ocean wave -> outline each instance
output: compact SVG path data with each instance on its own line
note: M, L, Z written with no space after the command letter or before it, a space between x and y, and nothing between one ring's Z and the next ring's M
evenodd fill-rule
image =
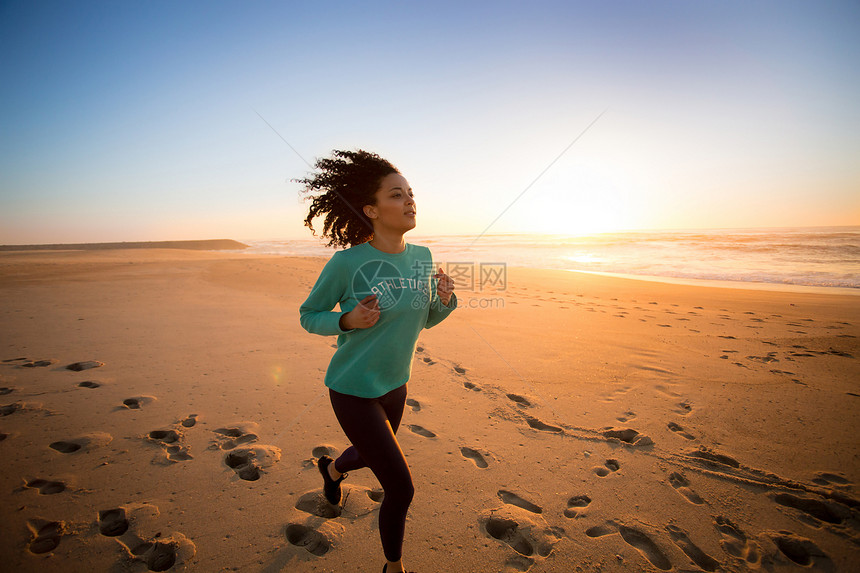
M523 267L574 270L644 276L821 287L860 288L860 227L786 229L631 232L573 236L561 235L499 234L480 236L459 235L424 237L407 237L408 241L429 246L439 263L491 262ZM323 241L318 238L287 241L249 241L249 253L301 256L331 256L336 250L325 246Z

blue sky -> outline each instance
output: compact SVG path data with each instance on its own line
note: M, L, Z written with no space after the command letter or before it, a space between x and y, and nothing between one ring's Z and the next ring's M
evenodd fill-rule
M860 4L847 2L302 2L6 2L0 4L0 243L19 243L232 238L240 240L309 237L302 223L307 207L291 179L304 176L310 169L259 116L264 119L309 162L337 148L362 148L380 153L397 165L414 187L419 205L419 235L480 233L601 113L600 119L490 228L491 232L584 232L638 229L860 224Z

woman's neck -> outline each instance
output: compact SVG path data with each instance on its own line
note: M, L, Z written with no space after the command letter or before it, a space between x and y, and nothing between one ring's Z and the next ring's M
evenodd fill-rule
M391 254L398 254L404 251L406 245L403 233L391 232L387 232L383 230L375 230L373 239L369 243L375 248L383 252Z

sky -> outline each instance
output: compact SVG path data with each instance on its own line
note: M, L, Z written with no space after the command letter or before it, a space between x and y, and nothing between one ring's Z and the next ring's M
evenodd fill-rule
M363 149L381 154L399 168L416 192L419 236L494 233L585 233L630 230L860 225L860 3L853 1L723 1L339 2L69 2L2 0L0 14L0 244L208 239L266 240L312 237L303 223L309 205L295 180L310 174L313 162L337 149Z

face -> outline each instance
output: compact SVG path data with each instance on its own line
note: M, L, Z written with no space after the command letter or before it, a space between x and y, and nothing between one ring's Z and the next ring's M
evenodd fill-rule
M375 229L384 228L399 232L405 232L412 229L416 226L416 206L411 188L405 178L399 172L388 175L382 179L378 190L375 194L376 205L368 205L364 207L365 213L371 218Z

